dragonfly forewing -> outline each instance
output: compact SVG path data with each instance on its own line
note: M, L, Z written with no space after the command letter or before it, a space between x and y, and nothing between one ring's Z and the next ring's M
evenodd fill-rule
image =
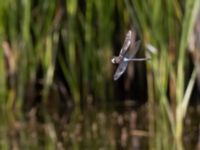
M131 45L135 38L135 33L130 30L129 30L127 34L126 35L126 39L125 37L124 43L120 51L120 55L119 53L120 56L124 56L128 49L130 45Z

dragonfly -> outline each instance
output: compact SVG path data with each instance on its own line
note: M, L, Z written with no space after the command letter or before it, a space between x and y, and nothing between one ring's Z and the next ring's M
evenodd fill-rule
M134 57L138 50L141 42L140 40L136 41L135 42L136 37L136 33L130 30L129 30L126 35L123 45L120 51L119 56L114 56L111 61L114 64L119 64L117 68L113 78L114 80L118 80L120 77L125 71L127 67L129 62L132 61L146 61L150 59L151 58L134 58Z

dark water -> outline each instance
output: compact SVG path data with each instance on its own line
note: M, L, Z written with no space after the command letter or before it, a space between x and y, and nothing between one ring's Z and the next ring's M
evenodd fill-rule
M106 109L102 109L90 106L81 113L74 119L67 120L59 118L59 116L55 114L50 115L46 114L47 117L40 119L36 114L37 110L33 109L24 117L17 113L9 114L4 113L1 119L1 129L0 127L1 135L1 149L60 149L58 150L67 149L80 149L91 150L99 149L97 150L118 149L132 149L136 150L155 149L150 142L155 143L155 134L151 135L150 126L149 113L147 104L136 108L130 105L128 106L119 104L116 108ZM185 118L183 142L185 149L199 149L200 139L200 106L193 106L188 109L187 117ZM159 139L161 144L165 137L163 134L163 138ZM172 136L172 140L167 142L174 144Z

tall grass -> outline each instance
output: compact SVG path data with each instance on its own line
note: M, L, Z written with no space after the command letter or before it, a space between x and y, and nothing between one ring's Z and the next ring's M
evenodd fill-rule
M71 97L75 102L75 112L74 118L80 117L80 110L85 104L97 103L105 107L108 100L112 98L112 92L111 67L110 59L112 54L112 49L111 45L114 26L112 19L114 8L114 3L110 2L106 3L92 0L88 1L83 7L77 0L55 2L45 1L23 1L19 0L14 2L7 0L0 7L0 41L1 47L0 58L1 56L0 67L1 74L0 81L0 92L1 104L2 118L5 122L2 125L1 131L7 131L10 129L5 126L26 119L22 111L23 107L28 110L28 105L32 105L32 102L42 100L40 104L42 118L47 121L53 119L47 115L49 99L49 91L56 85L55 77L63 73L65 82L67 83ZM22 147L28 148L30 146L23 142L28 136L29 132L23 131L20 136ZM62 71L55 75L55 65L60 66ZM42 84L42 89L37 93L37 84ZM35 108L30 107L28 113L34 112ZM2 134L4 140L6 146L6 134ZM70 99L69 95L65 99ZM48 139L47 142L43 141L48 145ZM34 132L34 134L41 135ZM52 137L47 135L50 139Z
M53 32L52 24L53 20L53 16L55 9L55 3L41 2L35 9L35 4L30 1L16 1L14 2L7 0L0 7L0 16L1 20L0 25L0 31L1 39L0 37L1 50L0 54L1 58L1 80L0 84L1 90L1 121L2 119L1 128L1 141L3 138L5 142L1 142L1 147L6 149L7 145L10 145L11 148L19 147L27 149L30 145L27 146L26 139L28 139L29 134L24 129L20 134L16 132L18 129L23 127L23 121L26 115L23 114L22 110L23 106L27 103L31 103L32 96L36 93L30 93L29 90L30 88L34 89L34 85L37 80L37 74L39 66L42 66L44 73L44 85L45 89L51 85L53 77L53 69L55 62L55 52L57 49L52 46L57 44L55 39L56 32L51 33ZM17 134L19 137L19 141L16 140ZM26 100L24 99L25 95L28 95ZM13 140L9 140L9 135L11 139L14 138ZM10 130L14 130L11 133ZM32 146L34 147L34 143Z
M186 66L187 56L186 58L188 40L191 34L193 28L195 17L199 8L199 1L197 0L181 2L179 1L149 1L147 2L133 1L126 0L127 7L132 15L132 17L137 18L141 35L143 38L146 45L152 44L157 49L157 53L152 55L152 61L148 65L148 85L150 104L150 112L154 113L150 119L153 118L153 125L150 126L150 131L155 131L155 141L149 144L152 149L183 149L182 145L183 123L184 117L186 113L189 99L193 88L196 75L195 67L191 77L189 83L185 84L185 74L189 72L185 71L188 66ZM152 109L155 104L159 105L155 107L157 111L152 111ZM175 143L171 145L172 141L171 135L174 137ZM133 3L131 8L131 1ZM169 89L169 95L167 94Z
M69 85L72 89L71 91L77 107L82 100L82 104L92 103L95 101L101 105L105 105L107 100L111 98L111 90L112 86L111 77L111 64L107 62L109 61L112 55L111 50L112 35L114 27L112 20L111 20L113 15L114 3L110 2L106 4L102 2L99 2L92 0L85 2L84 6L78 5L78 1L69 1L66 5L67 16L68 20L65 22L61 32L62 38L64 44L65 52L59 58L65 78Z

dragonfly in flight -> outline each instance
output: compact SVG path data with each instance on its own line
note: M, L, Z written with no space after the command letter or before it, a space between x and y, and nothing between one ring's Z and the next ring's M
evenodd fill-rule
M119 56L114 56L111 61L112 61L113 64L119 64L114 75L114 80L120 79L119 78L125 71L127 67L129 62L132 61L145 61L151 59L149 58L134 58L134 57L138 50L141 42L139 41L135 41L136 35L134 31L133 33L130 29L126 35L124 43L120 51Z

